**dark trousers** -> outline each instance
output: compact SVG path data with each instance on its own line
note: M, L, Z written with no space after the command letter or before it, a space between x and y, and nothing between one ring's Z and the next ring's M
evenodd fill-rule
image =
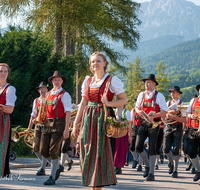
M161 155L161 148L163 140L163 129L160 129L159 132L156 146L156 155Z
M58 159L60 148L61 143L63 139L63 134L65 127L65 118L60 118L54 122L53 127L43 127L42 132L40 147L40 151L43 157L44 156L46 158L51 157L51 159Z
M42 133L41 128L41 126L37 125L35 126L34 137L33 146L33 150L35 153L39 152L40 148L40 142Z
M149 155L151 156L156 155L156 147L157 141L159 130L160 130L159 125L155 128L153 129L151 124L146 121L142 119L141 121L141 125L138 130L138 133L136 139L136 151L139 153L143 152L143 146L145 141L148 136L149 138Z
M196 132L198 131L192 128L191 128L189 129L185 132L185 134L183 140L183 150L185 154L189 155L189 156L191 159L196 158L197 154L198 155L200 156L200 138L198 138L199 132Z
M135 147L136 139L138 131L139 126L134 125L132 129L132 140L129 147L129 150L133 152L135 151Z
M68 139L64 139L62 142L61 149L60 148L61 153L67 153L70 143L70 138L66 138Z
M173 142L173 155L175 156L179 155L179 150L181 149L182 137L183 133L182 124L177 124L179 125L167 125L166 129L165 127L164 143L163 150L165 154L169 153L169 152L171 148Z

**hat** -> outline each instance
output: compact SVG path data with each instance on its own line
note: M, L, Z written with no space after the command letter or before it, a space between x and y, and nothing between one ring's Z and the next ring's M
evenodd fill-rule
M65 77L61 75L60 71L56 70L53 75L54 76L49 77L48 80L51 84L52 83L52 79L56 77L61 77L63 80L64 83L66 80L66 78Z
M49 91L49 88L45 82L41 81L38 87L36 87L36 91L37 90L42 87L46 87Z
M143 79L144 83L146 80L151 80L155 82L156 84L157 85L158 85L158 81L157 83L156 78L154 74L149 74L148 77Z
M196 85L196 90L199 91L200 87L200 83L199 85Z
M180 87L176 86L175 86L171 89L169 89L169 92L175 91L181 94L183 93L180 91Z

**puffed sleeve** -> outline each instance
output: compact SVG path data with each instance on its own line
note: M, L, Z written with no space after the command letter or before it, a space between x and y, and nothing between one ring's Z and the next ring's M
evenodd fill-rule
M61 98L62 104L63 102L64 112L68 111L71 112L71 97L68 92L65 92Z
M117 95L121 93L125 92L125 89L123 88L124 86L123 82L121 80L115 76L113 76L111 81L110 88L109 86L110 91L116 95Z
M89 81L90 76L86 76L83 82L81 89L81 96L86 96L85 92L86 92L87 85L88 79Z
M16 95L16 90L13 86L9 86L7 89L6 94L6 105L13 106L15 106L15 102L17 98Z

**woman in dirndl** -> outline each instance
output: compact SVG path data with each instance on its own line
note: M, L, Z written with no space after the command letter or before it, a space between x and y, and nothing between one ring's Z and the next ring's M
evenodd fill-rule
M106 84L110 77L106 71L107 66L108 62L105 55L101 52L94 52L90 57L90 69L94 75L93 77L86 76L86 77L82 85L82 99L74 124L73 131L73 135L77 137L79 125L77 124L81 121L79 140L80 146L80 166L82 174L82 186L89 186L93 189L101 189L101 187L111 185L115 185L117 181L114 169L112 152L111 150L110 139L105 135L104 130L104 114L103 104L105 104L109 115L114 116L114 113L111 107L118 107L126 104L127 102L126 96L124 92L123 84L120 79L115 76L112 77L111 80L107 95L103 95ZM117 95L117 101L112 101L114 95Z
M14 87L9 85L7 82L7 78L10 70L9 66L5 63L0 63L0 178L3 177L8 177L10 173L9 166L9 159L10 139L10 133L11 129L10 122L10 118L9 114L13 112L16 99L15 91L16 93L16 91Z

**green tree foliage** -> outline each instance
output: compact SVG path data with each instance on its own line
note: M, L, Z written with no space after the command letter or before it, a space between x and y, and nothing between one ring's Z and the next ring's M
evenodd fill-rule
M169 86L170 88L169 80L164 72L165 69L167 65L164 65L163 67L162 62L164 61L160 61L155 70L157 71L156 80L159 84L160 85L156 86L156 90L157 90L162 93L165 97L167 99L168 99L169 91L168 93Z
M40 81L44 81L48 83L48 78L53 75L53 72L58 69L61 71L61 72L67 79L65 84L63 84L64 89L67 90L73 97L74 87L74 78L76 63L76 59L71 56L62 57L52 56L53 43L49 38L45 36L45 33L39 32L33 32L28 29L26 30L20 28L10 27L11 32L6 32L0 39L0 51L0 62L5 62L10 66L11 70L9 74L8 82L16 88L17 102L16 100L15 109L13 113L13 124L18 124L22 125L27 126L32 108L32 103L35 98L39 96L39 94L36 90L36 87L39 85Z
M126 63L127 65L128 71L126 77L126 93L128 101L127 108L131 110L133 107L136 101L135 101L140 92L144 90L144 82L141 80L143 79L142 74L144 73L144 69L140 67L140 60L138 56L137 56L133 63L128 62Z

